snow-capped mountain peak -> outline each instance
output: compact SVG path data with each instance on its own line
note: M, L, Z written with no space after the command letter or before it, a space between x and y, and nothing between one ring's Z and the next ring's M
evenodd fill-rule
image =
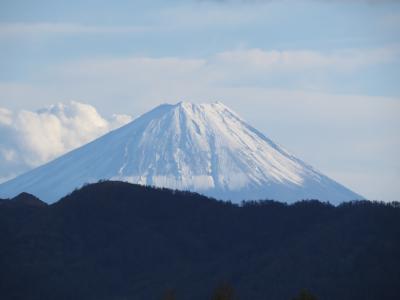
M186 102L180 102L174 105L164 104L159 106L123 127L112 132L43 166L0 185L0 196L11 197L23 191L31 193L48 202L52 202L85 183L97 181L101 179L123 180L135 183L195 191L226 200L261 199L271 198L288 202L308 198L316 198L336 203L346 200L353 200L361 197L323 175L292 155L248 124L234 112L220 102L201 104Z

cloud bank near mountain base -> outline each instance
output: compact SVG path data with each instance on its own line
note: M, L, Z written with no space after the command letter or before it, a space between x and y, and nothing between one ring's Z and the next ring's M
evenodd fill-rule
M2 138L0 141L0 165L2 165L0 176L0 182L10 179L16 175L47 162L96 138L131 121L132 117L125 115L113 115L109 118L100 115L98 111L93 106L74 101L65 104L59 103L37 111L33 111L23 110L15 112L0 107L0 135Z

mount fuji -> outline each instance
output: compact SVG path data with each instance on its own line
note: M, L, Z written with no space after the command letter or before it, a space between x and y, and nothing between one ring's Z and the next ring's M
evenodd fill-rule
M54 202L86 183L96 182L103 179L125 181L145 185L193 191L224 200L239 202L243 200L272 199L288 202L292 202L303 199L317 199L335 204L346 201L364 198L317 171L276 144L243 120L234 112L221 103L199 104L181 102L175 105L164 104L142 115L132 122L50 162L0 185L0 197L13 197L22 192L28 192L49 203Z

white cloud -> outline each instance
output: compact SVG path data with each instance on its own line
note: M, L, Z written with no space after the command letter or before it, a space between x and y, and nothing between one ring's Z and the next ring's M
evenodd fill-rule
M3 108L0 107L0 125L10 125L12 121L12 112L10 110Z
M53 99L58 91L62 90L62 96L68 99L81 98L100 103L113 102L112 106L104 105L117 111L127 111L143 112L161 101L174 101L194 99L205 100L216 100L219 96L217 89L240 87L264 88L279 87L295 90L321 91L332 90L330 82L342 78L342 74L351 75L352 80L356 80L358 72L362 72L369 67L398 60L399 52L397 46L377 49L354 49L320 52L313 50L288 50L284 51L256 49L248 49L225 51L207 57L195 58L161 57L139 57L135 56L116 58L100 58L71 61L51 67L48 71L52 84L41 91L36 91L37 99ZM0 95L5 94L4 98L16 101L22 99L21 90L33 91L32 88L24 87L20 88L0 85ZM73 85L74 89L66 88Z
M398 60L400 52L399 48L391 47L393 48L367 49L355 49L339 50L326 53L309 50L290 50L284 51L272 50L268 51L260 49L245 49L222 52L217 55L217 61L224 63L232 67L233 66L249 69L268 71L284 70L285 71L302 70L317 69L352 70L370 65L385 63Z
M128 33L135 33L144 32L150 30L150 27L136 26L95 26L77 23L53 23L49 22L33 23L22 22L20 23L0 23L0 36L6 37L9 36L13 37L21 35L30 35L28 36L44 34L105 34Z
M125 114L113 114L111 120L111 124L110 129L112 130L118 128L123 125L128 123L132 121L132 116Z
M20 172L42 164L86 143L102 135L131 121L131 117L127 115L113 115L110 119L106 119L100 115L94 107L89 105L72 101L67 104L57 104L35 112L25 110L14 113L4 108L0 108L0 133L2 137L0 144L0 165L2 165L0 177L5 178L9 178L15 174Z
M278 75L283 76L282 79L300 83L310 87L320 79L318 74L323 73L325 78L331 74L354 72L359 71L371 66L398 62L400 57L400 46L392 46L383 48L371 49L350 49L322 52L311 50L285 50L241 49L221 52L211 56L202 58L150 57L102 58L76 61L71 61L56 67L51 70L61 80L85 81L85 86L90 86L90 82L97 86L117 87L121 89L128 87L138 87L139 93L141 89L146 89L148 94L156 85L158 90L168 90L181 89L188 86L215 85L239 79L242 84L246 82L245 78L250 78L253 85L267 76L274 78ZM136 96L138 91L134 90Z
M218 91L237 88L268 89L285 87L286 90L321 91L334 91L337 87L336 81L349 90L357 90L358 79L367 68L389 63L398 64L400 57L400 47L395 45L376 49L355 49L324 51L306 50L287 50L241 49L221 52L207 57L193 58L165 57L150 57L132 56L117 58L103 57L71 61L52 66L42 71L38 76L43 84L0 83L0 106L5 106L2 101L17 108L19 103L44 105L61 96L65 99L82 99L96 103L103 103L103 107L117 111L128 111L143 112L161 101L172 101L196 99L203 100L214 100L219 97Z

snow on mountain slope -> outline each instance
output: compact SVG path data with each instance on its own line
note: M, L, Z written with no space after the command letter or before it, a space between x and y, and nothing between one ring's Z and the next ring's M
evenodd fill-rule
M51 203L84 184L104 179L120 180L147 185L194 191L218 198L236 202L246 199L273 199L290 202L311 198L338 203L363 198L318 172L274 143L244 121L235 113L221 103L205 104L195 104L182 102L175 105L164 104L154 109L121 128L111 132L84 146L64 155L53 161L0 185L0 197L12 197L22 192L28 192L47 202Z

